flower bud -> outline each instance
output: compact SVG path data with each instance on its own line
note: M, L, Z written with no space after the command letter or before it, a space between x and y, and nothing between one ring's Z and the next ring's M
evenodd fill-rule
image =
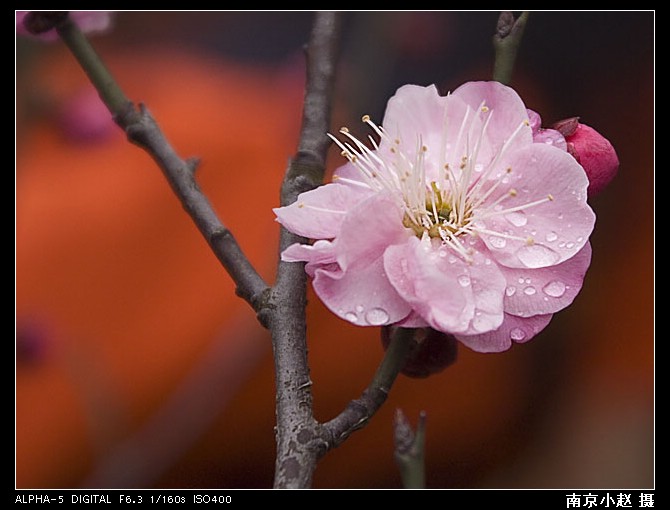
M577 117L557 122L553 127L565 136L568 151L580 164L584 169L589 180L588 195L594 196L601 192L614 178L619 168L619 161L615 149L609 141L594 129L587 125L578 122Z
M457 339L451 335L437 331L431 328L426 327L414 329L413 343L404 366L401 371L404 375L414 378L424 378L440 372L457 360ZM388 326L381 329L382 346L387 350L393 331L396 327Z

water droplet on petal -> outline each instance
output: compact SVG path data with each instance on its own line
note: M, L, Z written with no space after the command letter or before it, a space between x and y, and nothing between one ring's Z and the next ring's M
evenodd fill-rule
M554 250L542 245L534 244L522 246L517 252L517 256L522 263L527 267L532 268L537 268L550 266L555 264L559 260L559 255Z
M387 312L380 308L373 308L366 313L365 318L368 323L375 326L382 325L386 324L389 320L389 316Z
M512 286L508 286L505 291L506 295L510 297L514 295L516 292L516 287Z
M439 256L443 258L447 256L447 252L445 250L441 250L437 253L439 253Z
M356 312L360 313L363 312L364 308L362 305L358 305L357 307L356 305Z
M534 287L530 286L524 288L524 293L529 296L533 295L536 293L536 289Z
M524 282L526 283L524 284L529 284L531 283L531 279L530 278L526 278Z
M510 338L515 341L519 341L523 340L526 336L526 332L519 328L515 328L510 331Z
M466 275L462 275L457 278L458 282L462 287L466 287L470 285L471 281L470 278Z
M509 213L505 215L505 219L513 225L517 227L521 227L527 224L528 219L523 211L515 211Z
M525 280L523 277L519 277L518 279L518 283L521 284L522 284L526 281Z
M552 242L558 239L558 236L556 232L552 231L551 231L547 233L545 237L548 242Z
M492 263L490 259L486 258L485 261L485 265L490 265Z
M476 172L480 172L482 171L484 167L483 164L479 163L477 163L476 165L475 163L474 169Z
M489 241L490 245L494 247L494 248L501 249L505 247L506 245L506 239L499 237L494 236L489 239Z
M353 312L347 312L345 315L345 319L353 323L356 323L358 319L357 315Z
M572 242L568 242L566 245L566 248L570 249L574 247L575 245L576 244Z
M566 287L564 283L557 280L553 280L543 287L543 292L549 296L558 298L562 296L566 292Z

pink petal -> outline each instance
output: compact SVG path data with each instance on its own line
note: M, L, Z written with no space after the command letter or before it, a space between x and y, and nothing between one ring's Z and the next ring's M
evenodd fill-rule
M348 210L364 199L369 192L352 186L331 183L301 194L295 202L288 206L273 209L279 222L286 228L292 232L311 239L327 239L337 237L340 227Z
M298 244L297 243L290 246L281 253L281 260L288 262L307 262L305 269L309 276L313 277L316 269L326 265L333 264L336 262L336 255L331 241L319 240L312 245Z
M552 314L546 315L541 315L525 318L517 317L506 313L502 324L497 330L478 335L466 335L456 334L456 338L468 347L477 352L501 352L510 348L513 341L519 343L524 343L532 338L546 327L552 318Z
M499 267L507 280L507 287L505 293L505 312L511 314L523 317L554 313L570 305L581 289L584 277L591 260L591 246L589 242L573 257L555 266L538 269L524 269Z
M497 261L509 267L524 268L536 268L552 266L572 257L581 250L586 243L595 223L595 215L586 202L586 189L588 182L583 170L567 152L542 144L532 144L522 149L514 152L506 162L511 169L508 183L499 187L500 193L490 199L509 194L502 204L502 213L480 220L487 230L501 233L514 238L483 233L482 238ZM501 214L515 207L526 207L522 210ZM527 206L537 201L542 201L540 205Z
M565 139L561 133L556 130L552 129L539 129L537 133L534 133L533 138L533 143L542 143L556 147L562 150L567 151L567 143Z
M494 81L480 81L476 82L467 82L455 90L452 94L474 109L480 108L482 102L492 111L491 119L487 128L490 143L498 149L520 125L526 124L522 130L515 136L514 145L524 146L532 142L532 132L529 122L527 110L522 100L515 90L511 88Z
M358 325L378 326L390 324L403 320L410 313L411 308L398 294L390 283L384 271L382 256L368 264L364 265L359 264L350 268L346 272L340 271L333 272L320 269L316 269L313 283L313 287L317 295L331 311L343 319Z
M420 241L415 237L411 237L406 244L391 247L387 250L384 259L384 266L391 282L398 292L431 327L442 332L472 334L498 328L503 318L503 293L505 286L505 280L493 262L489 259L488 264L483 255L475 254L471 265L441 246L438 240L431 241L427 236Z
M531 109L527 109L527 113L529 121L533 136L535 136L540 129L542 124L541 123L541 116L535 111Z
M342 222L339 235L334 242L337 255L337 261L343 270L347 271L350 267L361 266L367 266L381 257L388 246L404 242L412 234L402 225L403 211L399 206L396 197L383 193L378 193L369 196L350 210Z

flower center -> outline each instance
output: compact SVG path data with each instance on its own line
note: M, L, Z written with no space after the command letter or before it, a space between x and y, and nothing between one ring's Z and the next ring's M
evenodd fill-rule
M363 116L362 121L370 126L380 139L379 143L370 135L371 148L352 135L346 127L339 132L349 140L342 141L328 134L342 150L342 155L360 170L363 180L357 180L338 177L341 182L394 194L403 210L403 225L420 238L427 237L438 239L455 250L467 260L472 260L472 250L464 244L465 238L482 234L525 241L529 245L534 243L533 238L515 236L509 233L486 229L486 220L494 216L515 214L523 216L523 210L554 199L550 194L543 199L521 204L507 202L518 196L517 190L509 185L512 168L500 169L500 160L514 138L529 125L527 120L521 123L502 146L493 155L491 161L484 165L477 161L485 140L485 134L493 111L481 103L479 111L483 117L474 122L475 112L469 109L462 121L456 140L447 140L446 127L438 144L438 152L430 152L418 133L416 145L408 150L400 139L392 139L384 129L371 121L369 116ZM465 154L459 159L449 152L452 147L461 148Z

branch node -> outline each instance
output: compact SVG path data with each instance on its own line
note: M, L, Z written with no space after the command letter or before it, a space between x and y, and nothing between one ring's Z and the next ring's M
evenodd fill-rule
M201 163L201 158L197 157L189 157L191 158L187 158L185 162L188 169L193 176Z

